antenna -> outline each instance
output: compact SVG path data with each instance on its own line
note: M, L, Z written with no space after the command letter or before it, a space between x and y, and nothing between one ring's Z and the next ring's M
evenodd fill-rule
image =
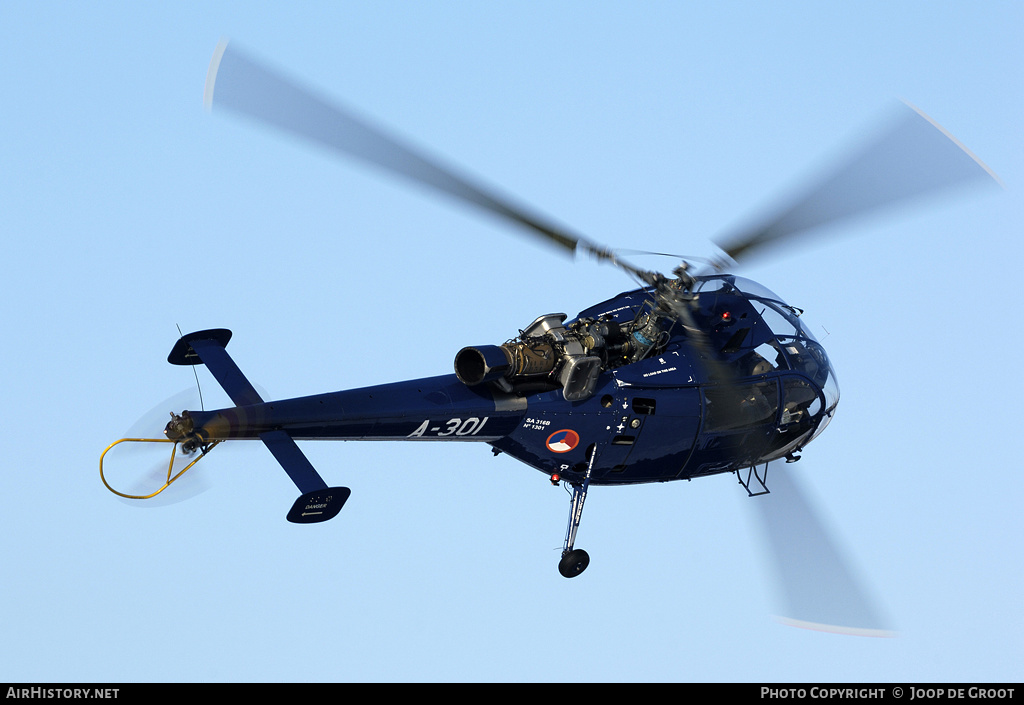
M196 382L199 394L200 406L202 411L205 411L205 408L203 400L201 387L196 369L196 366L193 365L192 367ZM180 327L180 325L176 324L176 327L179 333L179 339L184 337L183 333Z

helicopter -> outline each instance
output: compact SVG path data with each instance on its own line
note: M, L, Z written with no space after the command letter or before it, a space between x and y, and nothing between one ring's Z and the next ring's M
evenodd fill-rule
M569 492L569 516L557 570L566 578L576 578L589 567L590 555L575 544L589 487L668 482L732 473L751 497L766 495L778 482L800 497L772 467L798 461L807 446L830 424L840 399L836 374L824 348L801 318L802 311L760 284L730 272L733 267L810 230L967 183L998 180L991 170L920 110L904 104L899 119L811 188L750 228L716 240L721 251L702 266L684 259L668 275L634 266L611 250L533 213L313 92L226 42L219 43L212 58L204 92L204 104L283 131L349 158L355 158L501 218L564 253L589 256L623 270L638 286L589 307L570 319L566 313L543 313L505 341L469 345L455 352L452 372L431 377L280 400L265 400L227 353L231 331L222 327L180 335L167 358L173 365L206 367L235 405L225 409L172 411L161 438L123 438L106 447L100 458L101 480L113 493L133 499L151 499L172 485L223 441L259 440L267 447L300 492L285 518L292 523L320 523L339 515L352 490L327 484L296 444L305 440L378 440L482 443L539 471ZM157 491L138 495L115 491L104 475L104 456L124 442L171 444L171 459ZM795 622L813 626L835 621L801 607ZM877 633L872 615L848 627ZM800 533L821 534L809 522Z

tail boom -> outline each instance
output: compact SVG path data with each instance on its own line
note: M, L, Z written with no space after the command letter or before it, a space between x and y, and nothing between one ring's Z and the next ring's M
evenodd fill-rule
M506 436L520 425L526 410L526 400L485 386L467 387L454 374L270 402L264 401L224 349L232 334L225 329L214 329L181 336L168 358L172 364L187 365L205 364L236 406L212 411L185 411L174 417L165 430L165 436L194 448L227 440L262 440L302 494L288 514L288 520L300 523L322 522L336 515L350 494L349 488L329 487L296 444L295 440L397 440L470 441L493 442Z

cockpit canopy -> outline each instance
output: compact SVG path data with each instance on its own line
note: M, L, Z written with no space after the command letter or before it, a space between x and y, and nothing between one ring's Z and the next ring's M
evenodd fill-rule
M820 433L827 424L839 399L839 390L834 371L824 349L815 338L801 317L802 311L786 303L776 294L756 282L732 275L715 275L699 278L694 290L698 295L700 313L712 339L712 343L739 378L756 377L774 371L791 371L798 374L785 377L782 403L800 396L802 386L820 396L808 411L812 417L822 418L813 435Z

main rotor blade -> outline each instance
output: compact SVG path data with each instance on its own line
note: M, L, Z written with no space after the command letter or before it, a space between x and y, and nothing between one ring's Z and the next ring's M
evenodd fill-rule
M226 109L287 132L339 153L359 159L478 207L525 227L555 246L573 253L578 247L596 254L604 253L604 249L515 205L486 188L456 174L454 170L357 117L348 109L329 102L252 59L234 47L222 41L213 54L205 88L204 101L208 108Z
M769 494L755 497L750 500L756 504L770 545L785 601L785 607L779 616L783 622L796 626L824 631L865 636L894 636L881 617L878 609L837 548L834 542L812 509L783 461L775 461L769 466L768 484L771 489Z
M916 108L904 103L898 117L832 171L823 175L788 207L755 226L718 240L719 245L734 261L746 258L794 235L818 227L854 218L879 209L973 182L1001 182L993 172L944 129Z

